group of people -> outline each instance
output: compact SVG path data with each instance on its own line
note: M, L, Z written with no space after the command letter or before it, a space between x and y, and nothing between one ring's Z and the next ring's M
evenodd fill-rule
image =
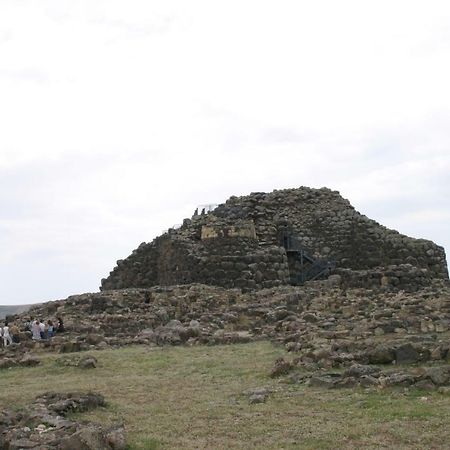
M49 319L45 324L42 320L31 317L24 325L22 332L28 333L28 337L31 332L31 338L36 341L50 339L57 333L65 332L64 324L62 318L58 317L56 323ZM20 343L21 331L17 325L18 324L13 323L9 326L8 322L4 322L4 325L0 327L0 347L3 340L3 346L6 347L14 343Z
M49 339L53 337L56 332L64 332L64 327L63 320L59 317L58 317L55 325L52 320L48 320L46 324L41 320L30 317L30 321L26 323L27 330L31 331L33 340L40 340Z

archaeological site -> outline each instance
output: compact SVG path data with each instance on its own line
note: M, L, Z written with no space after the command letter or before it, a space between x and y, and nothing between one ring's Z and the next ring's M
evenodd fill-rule
M450 392L450 285L444 249L429 240L411 238L384 226L358 212L335 190L302 187L232 198L214 208L200 208L180 226L172 228L149 243L142 243L101 281L100 292L83 294L34 306L27 312L7 318L21 326L20 344L0 349L0 369L38 365L41 353L60 352L59 364L96 371L97 359L79 352L136 345L151 347L235 344L265 340L284 350L285 357L275 360L266 377L318 389L354 388L375 389L415 388L429 390L446 395ZM32 442L28 448L38 448L46 442L47 448L59 448L55 442L59 439L76 442L86 430L72 422L51 441L27 427L17 413L5 413L0 423L0 447L14 449L22 442ZM65 330L51 339L33 340L24 325L30 316L64 320ZM126 448L121 432L89 428L107 449ZM55 422L54 413L49 414L48 403L63 401L41 397L35 400L49 424ZM261 392L251 397L253 403L270 401L270 392ZM110 444L111 432L120 444Z
M332 273L341 275L346 285L363 287L390 286L410 290L429 284L431 279L448 279L448 273L444 249L427 240L410 238L387 228L359 213L336 190L303 188L283 190L267 193L254 193L244 197L233 197L208 213L196 211L192 218L185 219L181 227L170 230L150 243L142 243L128 258L117 262L117 266L102 283L101 290L199 283L230 288L241 288L245 291L285 285L302 285L305 281L325 278Z

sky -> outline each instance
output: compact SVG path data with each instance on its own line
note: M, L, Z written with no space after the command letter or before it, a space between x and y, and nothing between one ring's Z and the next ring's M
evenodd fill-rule
M303 186L337 190L363 214L407 235L430 239L450 250L450 2L442 1L254 0L203 1L145 0L0 0L0 304L21 304L61 299L73 294L97 291L102 279L141 242L149 242L166 229L191 216L197 205L224 202L229 196Z

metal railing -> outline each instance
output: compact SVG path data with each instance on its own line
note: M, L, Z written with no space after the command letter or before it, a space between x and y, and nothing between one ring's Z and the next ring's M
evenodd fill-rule
M304 282L326 277L330 275L332 270L336 267L335 261L323 259L317 259L311 256L311 252L303 246L299 239L294 235L284 232L280 238L280 244L286 249L286 253L294 257L300 264L299 275L293 280L294 284L303 284Z

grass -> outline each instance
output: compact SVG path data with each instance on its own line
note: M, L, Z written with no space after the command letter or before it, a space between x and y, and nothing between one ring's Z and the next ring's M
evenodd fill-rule
M59 355L43 355L42 365L34 368L14 368L0 372L0 406L21 407L31 402L35 396L46 391L90 390L102 393L108 401L108 407L80 415L80 420L91 420L106 423L123 422L127 430L131 450L144 450L172 448L237 449L259 448L264 449L352 449L356 448L437 449L447 448L450 441L450 396L415 390L322 390L287 384L268 377L274 360L285 352L266 342L210 347L173 347L161 348L135 347L91 353L99 359L99 368L84 371L79 368L58 366L55 362ZM274 391L266 403L250 405L243 391L259 387L268 387Z

